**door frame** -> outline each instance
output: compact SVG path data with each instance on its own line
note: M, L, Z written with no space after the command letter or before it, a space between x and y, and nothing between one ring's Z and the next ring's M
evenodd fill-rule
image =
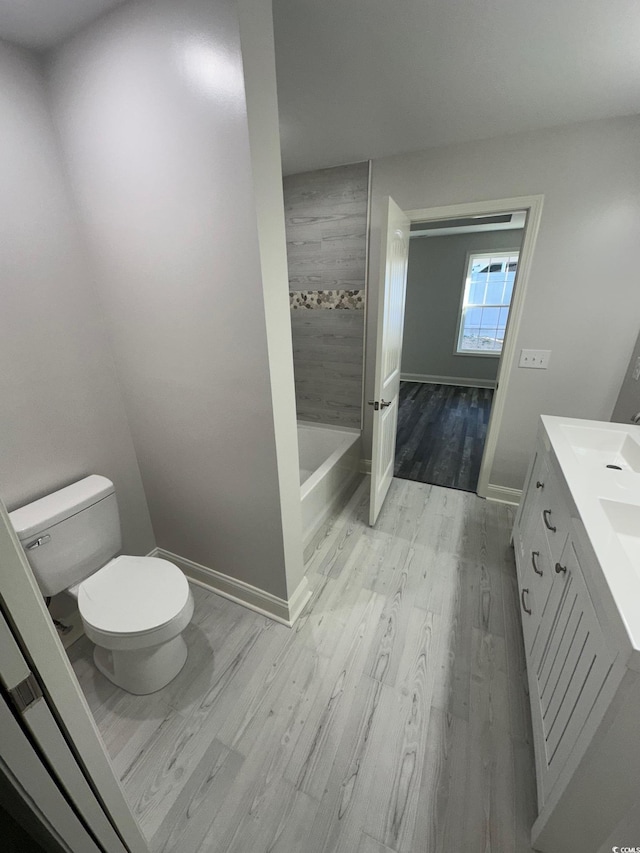
M4 504L0 499L0 609L6 616L12 633L30 671L35 675L51 713L52 726L43 730L40 745L58 778L94 836L107 841L106 849L121 846L130 853L148 853L149 847L136 821L115 773L91 712L46 607L43 597L10 521ZM108 826L115 830L114 846L108 844Z
M481 497L502 502L517 503L519 495L506 496L504 488L491 484L489 480L494 460L508 393L509 381L516 358L516 344L524 311L525 301L534 251L539 230L544 199L544 195L531 195L495 200L465 203L404 211L412 222L462 218L484 215L496 215L522 210L527 211L518 266L502 352L499 359L496 387L493 398L476 493Z

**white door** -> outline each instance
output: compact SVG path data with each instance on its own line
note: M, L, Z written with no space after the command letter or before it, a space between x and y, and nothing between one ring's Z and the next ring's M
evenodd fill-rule
M44 723L45 730L55 725L37 685L1 613L0 615L0 771L13 790L15 798L31 811L32 821L29 826L42 843L43 849L48 849L47 839L51 837L65 850L80 851L84 853L100 853L104 849L97 846L81 819L64 796L57 781L52 775L18 721L20 713L9 705L10 700L19 705L21 711L28 702L31 717L37 709L36 731Z
M23 728L27 730L37 752L50 769L50 778L64 794L79 822L95 840L98 849L107 853L148 853L149 847L133 815L111 765L108 755L48 612L41 594L3 505L0 499L0 679L2 691L9 694ZM0 728L0 762L11 745L6 729ZM91 852L93 848L89 844L70 847L75 851ZM36 803L42 812L45 802Z
M369 524L374 525L388 491L393 475L398 411L400 376L410 224L408 217L390 197L381 230L383 241L381 259L381 277L378 304L378 319L375 364L374 400L369 403L374 409Z

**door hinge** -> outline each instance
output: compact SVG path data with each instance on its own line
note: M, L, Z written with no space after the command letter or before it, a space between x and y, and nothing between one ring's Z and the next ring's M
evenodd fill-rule
M8 691L14 705L21 715L36 702L43 695L39 685L33 673L30 673L24 680Z

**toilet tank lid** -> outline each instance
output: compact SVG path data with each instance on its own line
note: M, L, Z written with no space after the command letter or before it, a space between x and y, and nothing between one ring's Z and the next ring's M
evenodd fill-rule
M46 529L74 515L80 511L96 503L114 492L114 485L108 478L98 475L89 475L83 479L9 513L10 520L21 542L34 536Z

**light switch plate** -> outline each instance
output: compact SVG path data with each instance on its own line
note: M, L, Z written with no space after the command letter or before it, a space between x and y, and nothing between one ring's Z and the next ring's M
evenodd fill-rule
M640 357L637 357L633 371L632 376L633 380L637 381L640 380Z
M542 369L547 369L550 359L551 351L547 350L535 350L523 349L520 354L519 367L523 368Z

